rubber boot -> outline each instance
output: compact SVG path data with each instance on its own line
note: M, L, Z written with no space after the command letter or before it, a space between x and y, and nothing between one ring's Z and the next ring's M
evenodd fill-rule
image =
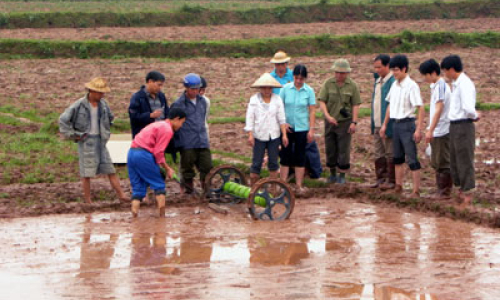
M443 184L443 196L447 198L451 198L451 194L453 185L453 182L452 177L450 172L449 171L447 172L443 172L441 176Z
M259 179L260 179L260 175L255 173L251 173L250 176L250 185L252 188Z
M193 179L185 179L184 181L184 185L183 190L184 194L192 194L194 190L194 188Z
M140 206L140 201L138 200L132 200L131 207L132 216L135 218L137 217L139 212Z
M368 187L372 188L378 188L385 180L385 176L387 172L387 162L385 157L382 157L375 160L375 166L376 182Z
M396 187L395 180L395 166L393 162L393 159L388 159L387 162L387 176L384 183L379 186L381 190L388 190L393 189Z
M159 215L160 219L161 218L165 217L165 204L166 200L165 199L165 195L158 195L157 194L156 199Z
M451 174L448 172L436 172L436 178L437 192L435 196L432 198L439 199L449 199L451 196L452 181Z
M333 183L337 183L338 179L336 171L336 168L332 168L334 169L330 169L330 175L327 182L330 184Z

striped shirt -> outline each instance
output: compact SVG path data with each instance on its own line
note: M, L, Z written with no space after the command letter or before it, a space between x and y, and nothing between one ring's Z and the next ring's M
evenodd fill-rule
M437 82L430 85L431 94L430 109L430 115L429 128L434 116L436 109L436 104L439 102L443 102L444 106L439 120L437 124L433 133L433 137L440 137L445 135L449 133L450 120L448 116L450 108L451 91L449 86L445 82L444 78L440 78Z

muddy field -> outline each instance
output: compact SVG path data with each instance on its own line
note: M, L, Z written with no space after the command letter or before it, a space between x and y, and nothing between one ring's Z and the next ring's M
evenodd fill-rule
M221 58L217 59L197 58L175 61L156 59L144 59L138 58L110 60L53 59L41 60L15 60L3 61L0 67L0 88L4 91L0 98L0 105L12 105L24 110L28 108L36 109L42 115L52 112L60 112L71 103L83 95L83 84L95 76L103 76L109 79L112 90L106 97L116 115L120 118L129 119L126 113L130 97L143 84L145 75L149 71L154 69L165 73L167 77L164 90L170 102L182 93L182 77L189 72L199 73L208 80L207 96L214 102L210 113L214 117L244 117L247 102L251 95L256 92L249 87L263 72L270 72L274 67L268 63L272 53L268 57L247 59L239 58ZM429 87L422 82L417 69L419 64L428 58L435 58L439 61L450 53L458 54L463 58L465 70L475 83L478 93L478 101L486 103L500 103L500 86L498 80L500 76L500 53L497 49L481 48L464 49L456 48L444 48L435 51L409 54L411 76L420 84L423 95L427 100ZM368 108L373 86L372 62L375 55L346 55L353 69L352 78L359 84L364 107ZM308 83L318 93L323 82L333 75L330 68L337 56L320 56L316 57L292 57L291 66L298 63L304 63L309 69Z
M31 39L79 40L156 40L160 41L183 40L197 41L202 40L222 40L264 38L275 38L289 36L314 35L328 34L341 35L366 33L375 34L395 34L404 30L417 31L446 31L470 33L475 32L500 31L500 18L479 18L475 19L445 20L424 20L420 21L410 20L404 22L398 21L333 22L327 23L289 24L257 25L236 25L168 27L134 28L108 28L104 27L88 28L18 29L9 30L9 29L0 30L0 38Z
M107 213L42 217L0 221L3 231L0 246L0 288L5 299L23 298L38 299L307 299L347 299L490 300L499 298L498 281L500 277L500 235L498 231L440 218L429 217L418 213L403 213L397 209L357 203L351 200L330 198L314 198L298 202L291 220L279 223L251 221L246 215L242 206L233 206L230 213L224 216L203 208L196 216L192 207L168 207L166 219L155 219L153 210L143 209L138 219L132 221L128 213Z

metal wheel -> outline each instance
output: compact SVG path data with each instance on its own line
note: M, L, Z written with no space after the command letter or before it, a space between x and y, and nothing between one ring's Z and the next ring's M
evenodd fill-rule
M248 201L248 209L253 218L257 220L265 220L278 221L288 219L293 211L295 203L295 197L289 185L280 179L265 178L258 181L252 188Z
M212 169L206 177L205 182L205 194L210 202L221 203L240 203L246 199L236 197L225 192L223 190L224 185L228 182L234 182L245 186L247 182L245 174L240 170L230 165L223 165Z

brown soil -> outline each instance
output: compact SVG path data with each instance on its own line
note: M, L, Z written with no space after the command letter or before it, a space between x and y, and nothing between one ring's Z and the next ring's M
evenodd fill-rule
M18 29L8 29L0 30L0 38L31 39L80 40L156 40L162 41L183 40L222 40L264 38L275 38L289 36L314 35L329 34L340 35L366 33L377 34L395 34L404 30L419 31L448 31L469 33L474 32L496 31L500 30L500 18L477 18L479 19L423 20L419 21L409 20L404 22L398 21L371 21L292 24L254 25L238 25L171 27L129 28L108 28L104 27L90 28Z
M270 72L274 68L268 62L273 53L269 53L269 57L248 59L238 58L222 58L216 59L198 58L176 61L164 61L160 59L144 59L138 58L113 60L48 59L44 60L15 60L3 61L0 67L0 88L4 91L0 97L0 105L13 105L23 109L29 107L39 110L41 115L51 112L61 112L71 103L83 96L84 91L83 84L95 76L103 76L109 79L112 90L106 97L117 117L128 121L127 109L131 95L143 84L146 73L151 70L158 70L166 74L167 78L164 89L170 103L180 95L183 89L181 81L184 75L190 72L199 73L208 80L207 96L213 101L212 117L244 117L247 101L255 91L249 87L263 72ZM435 51L409 54L410 63L410 74L419 84L427 103L429 86L423 82L418 72L418 64L432 57L439 61L445 56L451 53L459 54L464 62L465 72L475 81L479 101L500 103L500 53L497 49L483 48L462 49L458 48L444 48ZM359 84L364 107L368 107L373 87L372 62L375 54L369 55L346 55L353 69L351 77ZM319 56L315 57L292 57L291 66L300 62L308 66L309 74L308 82L318 94L322 83L333 75L330 68L337 56Z
M398 209L363 204L330 196L298 201L296 209L290 220L281 223L253 221L246 217L243 205L230 207L230 214L222 215L202 207L198 215L193 207L168 207L166 219L155 218L153 209L143 208L138 219L132 220L129 213L108 213L0 220L3 232L0 247L0 288L5 299L59 298L78 299L320 299L374 299L490 300L499 298L500 261L496 255L499 245L499 231L442 218L436 218L416 213L403 213Z
M61 112L71 103L83 95L83 86L91 77L101 75L110 79L112 90L107 99L118 118L128 122L127 109L130 96L142 83L148 70L156 69L166 73L168 79L164 88L170 100L181 93L181 79L184 74L195 71L205 76L209 85L207 95L213 100L212 117L231 116L243 117L249 97L256 92L248 86L262 73L272 68L267 58L239 59L213 59L201 58L170 62L154 59L136 59L118 60L88 60L66 59L40 60L18 60L4 61L0 69L0 87L4 91L0 97L0 105L13 105L21 109L35 108L43 115L50 112ZM500 75L498 65L500 54L496 50L484 48L464 49L446 49L433 52L409 54L411 76L420 83L424 99L428 102L428 86L422 82L416 71L419 63L431 57L439 59L450 53L457 53L464 59L466 71L476 84L479 101L500 103L499 81ZM8 208L5 216L76 211L65 208L23 209L41 200L43 205L54 202L77 201L80 196L80 183L66 183L73 188L65 188L65 183L53 183L34 188L30 185L23 186L13 185L1 186L0 193L7 193L8 197L1 200ZM483 118L477 125L478 147L476 151L476 166L478 186L478 198L495 203L500 199L497 188L500 184L497 172L500 165L494 156L499 150L496 142L499 138L496 129L498 125L497 111L483 112ZM373 179L372 150L368 117L360 122L353 144L352 158L353 166L351 176L369 182ZM250 156L252 150L247 146L241 122L222 125L211 124L211 140L213 149ZM351 76L359 83L365 108L369 106L373 78L371 74L373 55L347 56L354 70ZM314 57L293 57L292 63L305 63L310 71L309 84L318 92L322 82L331 76L330 65L336 57L328 56ZM424 167L423 184L426 193L432 192L434 184L433 175L426 158L422 157ZM315 127L323 161L325 156L322 135L322 123L320 119ZM105 180L101 189L107 190L101 197L109 200L115 197ZM76 163L64 166L64 173L78 173ZM26 129L9 127L4 131L14 133ZM13 206L19 206L19 210L11 214ZM18 194L11 196L9 192L18 190ZM420 144L420 150L423 154L424 145ZM19 176L23 175L20 168Z

